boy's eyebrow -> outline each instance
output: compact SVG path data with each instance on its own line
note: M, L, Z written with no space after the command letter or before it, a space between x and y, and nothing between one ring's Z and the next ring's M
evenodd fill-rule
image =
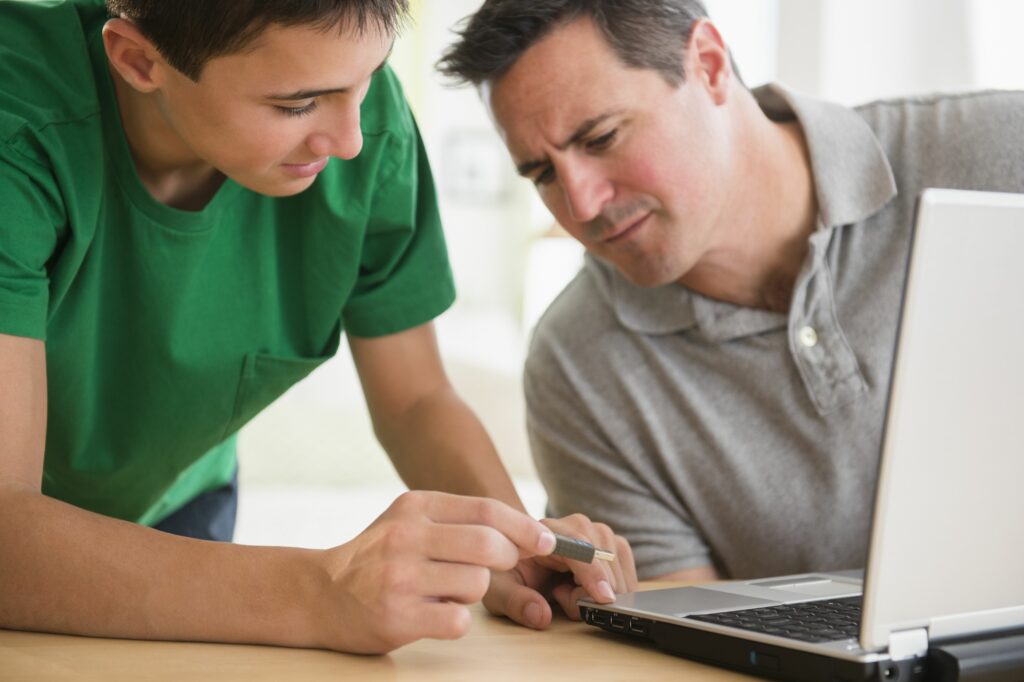
M349 92L350 87L343 87L341 88L333 88L313 90L302 90L286 94L275 94L267 95L266 99L281 101L289 101L310 99L329 94ZM391 55L394 46L394 42L384 59L374 70L371 75L375 75L383 69Z
M613 111L596 116L581 123L564 143L556 146L558 150L563 151L587 135L596 127L608 119L615 116L621 112ZM526 176L536 169L548 165L549 161L545 159L537 160L526 161L517 165L517 171L521 176Z

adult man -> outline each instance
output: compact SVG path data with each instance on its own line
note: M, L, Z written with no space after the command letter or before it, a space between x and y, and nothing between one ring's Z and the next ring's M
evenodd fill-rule
M469 624L465 606L488 593L488 608L536 628L548 624L552 611L538 588L568 566L547 555L555 543L550 531L526 515L479 422L453 393L441 367L430 322L452 302L453 292L430 174L414 124L386 61L406 2L302 2L111 0L107 6L87 0L61 3L0 2L0 200L6 213L0 231L0 561L0 626L125 637L258 642L380 653L422 637L458 637ZM492 497L503 502L435 492L404 495L356 540L324 552L246 547L196 540L230 540L234 513L234 432L254 414L335 352L345 329L379 437L410 487ZM628 547L607 528L576 517L550 525L620 551L623 560L611 567L572 565L575 580L561 581L553 595L570 611L579 588L605 601L635 582Z
M487 0L441 63L442 72L480 85L519 172L531 180L556 219L590 251L584 268L538 324L525 373L531 445L554 512L581 511L613 525L632 542L640 577L686 579L751 576L862 566L900 294L916 195L927 186L1024 192L1024 95L993 93L875 103L852 110L797 95L775 85L749 92L738 77L725 44L697 0L536 0Z

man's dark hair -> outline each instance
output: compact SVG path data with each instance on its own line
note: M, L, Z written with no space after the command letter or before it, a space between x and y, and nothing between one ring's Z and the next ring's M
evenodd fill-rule
M533 45L553 31L583 16L591 19L622 62L629 67L656 70L673 88L684 81L682 52L697 21L708 16L701 0L487 0L477 12L466 20L459 33L459 40L445 52L437 67L446 76L458 82L479 85L497 80Z
M387 33L397 33L408 15L408 0L105 0L110 15L130 19L154 45L169 64L193 80L198 81L204 67L210 59L244 50L270 25L294 26L307 25L323 30L337 29L351 31L358 35L373 27Z

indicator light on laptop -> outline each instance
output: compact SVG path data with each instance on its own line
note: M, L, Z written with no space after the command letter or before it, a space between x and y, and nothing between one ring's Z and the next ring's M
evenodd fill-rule
M596 559L604 561L614 561L616 555L608 550L596 548L586 541L562 535L556 534L556 545L552 554L585 563L591 563Z

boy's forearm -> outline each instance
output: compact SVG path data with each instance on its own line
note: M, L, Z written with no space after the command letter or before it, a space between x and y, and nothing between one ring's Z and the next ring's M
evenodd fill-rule
M377 434L404 482L412 489L437 490L457 494L488 497L500 500L521 511L525 509L486 431L476 416L451 389L421 401L400 418L392 420L389 424L375 424Z
M311 550L251 547L183 538L87 512L28 490L6 487L0 489L0 627L127 638L257 643L304 647L317 646L316 595L328 578L318 569L317 553Z

